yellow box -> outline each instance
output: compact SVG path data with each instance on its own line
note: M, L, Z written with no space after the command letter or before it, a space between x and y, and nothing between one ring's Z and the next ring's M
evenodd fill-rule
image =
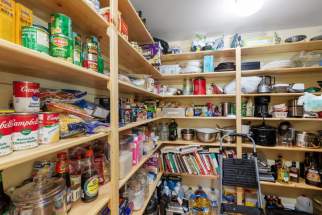
M21 37L22 27L27 26L31 26L33 18L32 17L33 12L30 9L19 3L16 3L15 10L15 41L17 44L21 44Z
M0 0L0 38L3 39L13 42L15 42L15 2L12 0Z

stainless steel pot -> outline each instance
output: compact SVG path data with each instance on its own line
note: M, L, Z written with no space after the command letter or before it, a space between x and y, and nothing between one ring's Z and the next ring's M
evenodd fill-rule
M193 140L195 134L195 130L193 129L182 129L181 132L181 136L182 140L190 141Z
M226 127L218 129L220 130L220 137L224 137L223 136L232 134L236 133L236 129L233 127ZM236 141L236 136L228 136L223 139L223 143L235 143Z
M303 131L296 131L296 140L295 142L296 146L300 147L309 148L318 148L320 147L319 138L316 134Z
M12 214L19 215L29 214L36 215L67 215L66 198L65 183L63 179L51 178L51 179L37 177L34 181L23 186L15 190L12 196L12 200L15 207Z
M197 139L201 142L209 143L211 142L215 142L219 133L220 132L216 129L210 128L199 128L201 129L196 129L196 133Z

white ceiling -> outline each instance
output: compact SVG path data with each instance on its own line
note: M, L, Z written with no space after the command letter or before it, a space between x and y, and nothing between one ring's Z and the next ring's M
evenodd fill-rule
M238 32L251 32L275 30L311 26L322 25L322 0L265 0L264 5L260 11L255 14L248 17L239 17L228 13L223 6L223 0L131 0L137 10L143 10L143 16L147 18L147 26L153 36L169 41L191 39L197 33L205 33L210 35L227 34Z

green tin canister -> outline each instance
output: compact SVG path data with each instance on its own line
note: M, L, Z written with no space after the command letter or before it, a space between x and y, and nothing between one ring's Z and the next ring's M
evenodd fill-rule
M71 18L61 13L55 13L51 15L50 22L50 31L51 35L63 35L72 38L72 22Z
M73 53L72 38L68 37L64 35L51 35L50 38L50 54L51 56L59 58L64 59L70 62L73 62Z
M49 35L48 30L44 27L36 25L32 25L34 26L26 26L22 27L22 46L38 51L44 53L49 54Z
M76 65L82 66L82 45L81 36L75 32L73 32L73 63Z

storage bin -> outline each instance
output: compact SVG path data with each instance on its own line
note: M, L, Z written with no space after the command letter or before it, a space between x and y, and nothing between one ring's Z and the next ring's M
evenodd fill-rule
M162 111L162 115L166 117L185 117L185 108L163 108Z

